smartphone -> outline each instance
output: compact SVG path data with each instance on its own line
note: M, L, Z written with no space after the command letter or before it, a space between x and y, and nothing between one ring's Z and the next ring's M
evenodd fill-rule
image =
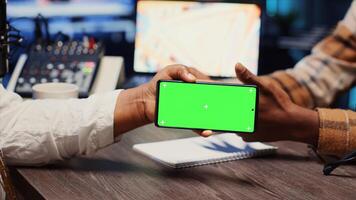
M255 132L256 126L258 99L258 90L257 86L249 85L243 85L224 83L201 82L191 83L161 80L157 82L156 109L156 115L155 124L157 127L186 129L209 130L220 132L226 132L251 133Z

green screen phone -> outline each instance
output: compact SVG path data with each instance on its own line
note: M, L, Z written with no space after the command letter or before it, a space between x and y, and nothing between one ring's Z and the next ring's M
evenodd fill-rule
M258 103L258 87L250 85L243 85L220 83L188 83L176 81L167 81L159 80L157 86L156 117L155 125L159 127L174 128L192 129L209 130L225 132L239 132L252 133L255 131L256 113Z

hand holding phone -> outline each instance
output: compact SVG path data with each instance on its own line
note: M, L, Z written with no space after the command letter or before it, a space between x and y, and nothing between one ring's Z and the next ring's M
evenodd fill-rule
M176 81L168 81L160 80L157 85L156 118L155 124L159 127L188 129L199 130L207 130L229 132L237 132L252 133L255 131L257 103L258 99L258 87L251 85L242 85L223 83L188 83Z

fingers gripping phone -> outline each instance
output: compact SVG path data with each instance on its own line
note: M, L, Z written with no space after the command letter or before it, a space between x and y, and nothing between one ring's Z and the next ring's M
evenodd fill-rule
M256 126L258 98L258 87L251 85L243 85L223 83L212 83L208 82L190 83L175 81L170 81L160 80L157 84L156 117L155 123L157 127L173 128L205 130L209 130L221 132L238 132L251 133L255 132Z

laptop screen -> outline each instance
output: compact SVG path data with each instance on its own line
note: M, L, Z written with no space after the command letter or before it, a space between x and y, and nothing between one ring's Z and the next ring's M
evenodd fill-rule
M211 76L224 77L235 77L234 66L237 62L241 62L253 72L257 74L259 48L259 44L261 20L260 21L261 10L257 5L253 4L198 2L170 1L138 1L137 14L137 27L134 64L134 72L154 73L168 65L173 64L183 64L187 66L193 66Z

